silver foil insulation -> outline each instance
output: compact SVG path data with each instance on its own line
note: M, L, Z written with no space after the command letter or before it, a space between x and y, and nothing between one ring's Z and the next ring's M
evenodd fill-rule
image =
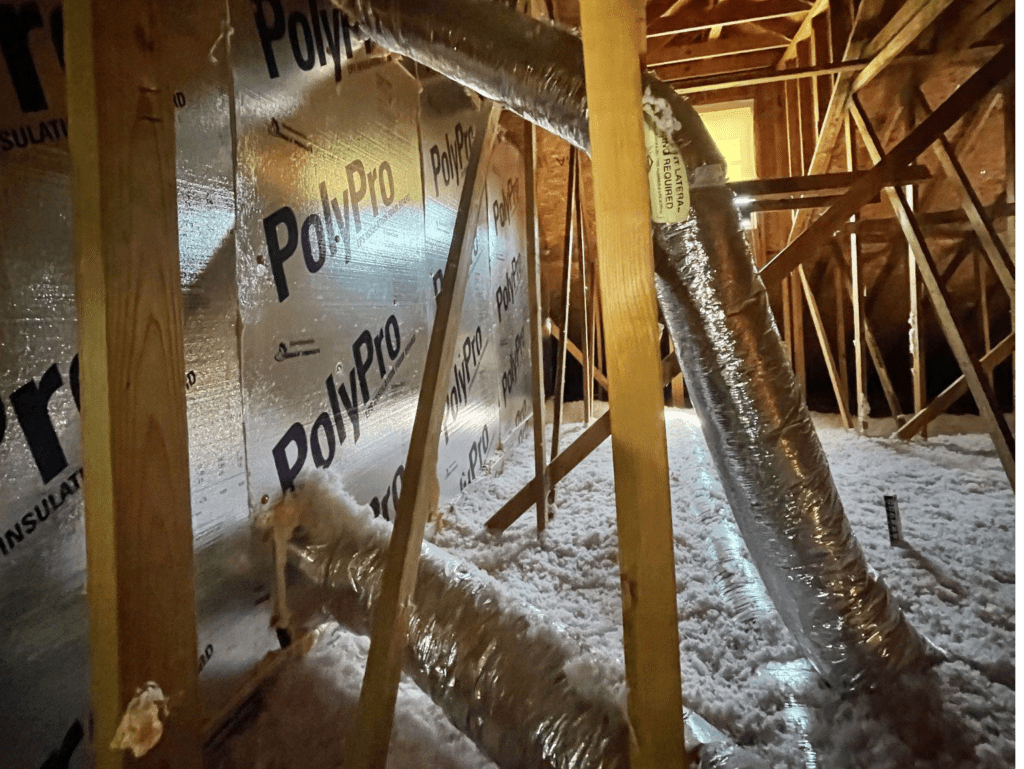
M503 769L608 769L628 767L629 728L623 700L612 688L621 683L621 669L545 619L537 610L505 595L488 575L427 543L422 548L414 597L409 610L409 631L405 652L405 671L443 710L451 721ZM300 598L300 603L324 607L345 628L367 635L380 591L392 528L372 517L369 507L357 505L334 476L319 473L280 504L296 506L283 517L301 522L291 555L315 592ZM702 769L753 769L764 765L759 759L736 745L699 715L686 711L686 747Z
M738 526L778 612L814 665L834 686L844 687L927 663L926 648L878 577L871 571L853 535L769 307L768 298L741 233L731 193L724 185L724 162L695 111L669 87L645 73L645 97L679 149L686 167L691 193L690 217L678 224L653 225L658 296L711 451ZM529 18L493 0L342 0L341 6L378 43L430 67L492 99L586 151L588 147L588 122L581 42L572 32Z

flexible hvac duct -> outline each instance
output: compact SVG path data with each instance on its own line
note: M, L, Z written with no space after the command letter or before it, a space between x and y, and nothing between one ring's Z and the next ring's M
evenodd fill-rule
M678 148L687 169L691 192L691 212L686 222L653 225L658 296L696 408L739 529L779 613L813 664L833 685L848 687L865 676L873 678L926 663L925 645L868 566L846 518L821 447L770 312L766 291L750 258L724 178L724 162L695 111L668 86L644 74L645 103ZM589 142L581 43L572 33L529 18L493 0L341 0L341 6L376 42L438 71L586 150Z
M621 680L621 672L610 668L608 661L545 620L537 610L507 597L486 573L462 563L433 545L423 544L414 597L409 610L409 631L405 654L405 671L444 711L455 726L470 738L503 769L627 769L629 728L621 697L616 697L607 682ZM335 477L320 472L283 501L275 512L278 520L300 525L291 555L316 592L310 597L291 587L289 597L311 606L322 606L345 627L359 634L369 634L371 617L379 595L391 529L389 525L374 519L369 506L357 506ZM686 747L702 769L758 769L764 762L736 745L697 714L686 711Z

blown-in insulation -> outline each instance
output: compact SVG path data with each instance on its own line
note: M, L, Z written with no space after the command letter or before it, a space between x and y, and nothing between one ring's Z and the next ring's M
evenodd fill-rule
M507 597L488 575L426 542L422 548L414 597L409 612L409 630L404 663L405 671L442 708L453 724L503 769L624 769L628 766L629 730L623 695L610 689L607 682L621 680L621 672L562 627L552 625L535 608ZM358 506L333 475L318 472L281 503L276 515L300 524L291 555L315 592L310 596L291 588L300 605L324 606L342 626L368 636L385 566L392 527L374 518L368 506ZM696 713L685 712L687 749L703 769L756 769L764 763L735 744Z
M842 687L927 664L926 647L871 569L851 531L769 307L767 293L748 252L724 177L724 162L695 111L669 87L647 73L643 76L647 121L676 145L685 167L690 199L690 214L681 222L653 225L658 295L693 401L738 526L775 606L813 664L833 685ZM573 33L529 18L493 0L343 0L341 6L377 43L422 63L494 100L586 151L589 144L582 47Z

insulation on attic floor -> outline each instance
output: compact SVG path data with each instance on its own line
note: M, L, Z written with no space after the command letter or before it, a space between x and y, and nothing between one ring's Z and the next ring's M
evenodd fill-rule
M936 667L938 689L903 692L905 704L891 694L842 696L819 685L772 608L757 600L757 590L742 589L742 575L717 567L728 530L728 510L693 411L668 408L666 415L671 472L684 702L740 743L776 767L1011 767L1015 761L1014 650L1015 628L1014 499L987 437L972 417L942 417L926 443L864 437L838 427L833 417L815 418L856 537L916 627L951 658ZM622 656L611 446L607 441L559 485L556 517L541 541L527 516L500 537L484 531L483 522L531 477L533 462L523 447L505 461L503 472L471 486L427 532L430 540L490 573L510 592L614 660ZM344 767L346 727L357 700L369 640L330 628L306 658L285 668L265 692L263 711L222 751L221 767ZM401 686L388 767L482 767L491 765L407 679ZM905 546L890 546L882 496L898 494ZM908 719L911 712L928 713L927 723ZM582 429L570 424L566 442Z

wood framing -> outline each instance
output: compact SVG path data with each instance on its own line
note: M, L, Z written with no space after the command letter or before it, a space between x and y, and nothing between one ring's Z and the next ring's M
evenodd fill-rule
M648 39L699 31L738 24L749 24L774 19L806 14L811 6L802 0L779 0L770 4L748 0L726 0L718 4L713 4L709 9L685 7L677 13L649 21L646 33Z
M537 144L536 125L525 120L524 150L527 280L531 366L531 396L533 415L533 443L535 476L540 484L541 494L536 508L538 533L545 528L548 516L547 505L548 482L545 425L544 359L543 350L544 331L538 222L536 199L536 150ZM532 15L537 15L530 1L528 9Z
M808 307L830 379L837 401L839 413L844 425L848 428L852 428L852 421L847 408L846 398L844 394L845 384L840 378L839 371L816 299L807 278L803 265L798 268L797 273L804 290Z
M193 547L190 495L181 284L178 245L174 120L170 76L161 26L164 5L150 0L132 0L118 6L115 14L107 4L90 0L70 0L65 4L68 96L74 220L73 241L81 368L81 412L86 544L93 714L97 766L201 766ZM134 695L152 680L173 702L161 739L139 763L110 747L121 716Z
M425 524L438 501L437 463L440 434L463 302L472 259L473 242L501 110L497 104L489 105L486 127L475 141L463 187L450 250L430 338L405 467L405 471L381 585L380 595L372 617L371 642L357 710L349 729L347 765L353 769L373 769L386 763L408 626L408 613L415 586Z
M955 322L947 289L939 280L935 263L912 211L901 188L886 188L885 194L903 228L909 246L912 250L938 322L973 395L1011 485L1015 484L1014 438L997 404L993 393L977 359L971 355ZM854 96L851 112L870 155L878 168L885 161L880 144L859 101Z
M895 173L913 161L969 110L975 104L1006 77L1013 68L1013 48L1004 48L964 83L887 154L864 176L854 183L845 194L806 229L792 240L778 255L761 270L762 279L769 284L790 273L796 266L817 254L820 248L844 222L870 200L884 187L893 183Z
M569 152L563 260L564 265L562 306L560 316L560 327L564 329L568 327L570 316L573 255L575 246L578 199L578 164L577 149L571 146ZM558 455L563 412L566 377L566 352L569 334L565 334L558 347L557 356L551 446L551 461ZM555 502L555 490L553 486L549 489L549 501Z
M597 234L597 257L602 280L619 547L628 713L631 725L630 766L634 769L688 766L683 730L676 588L667 453L658 350L657 317L646 159L642 126L638 41L632 40L619 19L630 10L624 0L582 0L580 9L584 60L586 71Z
M931 421L945 412L958 400L970 391L966 378L961 375L928 405L919 411L893 434L892 437L908 440L926 428ZM985 374L990 376L994 368L1013 354L1015 341L1013 332L980 359L979 364Z
M650 56L646 66L652 69L685 62L722 57L759 51L784 48L788 41L781 35L765 33L741 35L687 46L676 46L662 50Z

